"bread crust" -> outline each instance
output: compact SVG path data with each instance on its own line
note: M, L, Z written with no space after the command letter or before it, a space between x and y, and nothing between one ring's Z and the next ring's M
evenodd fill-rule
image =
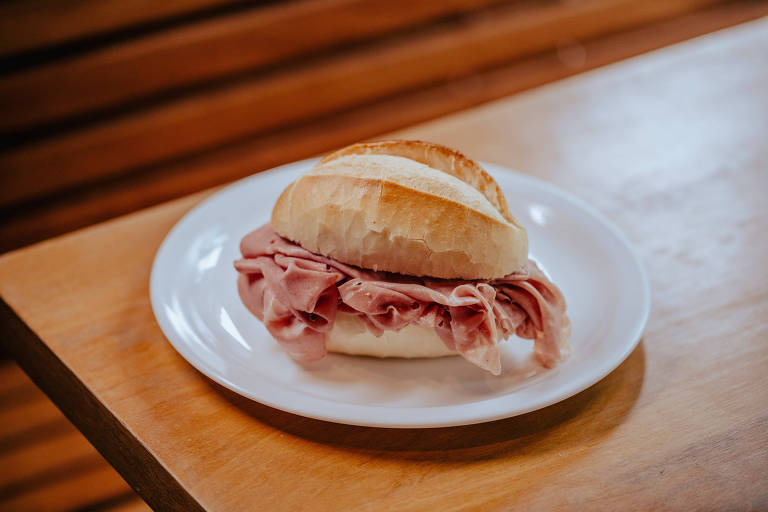
M324 157L320 164L326 163L343 156L355 154L382 154L407 158L454 176L480 191L508 222L518 225L517 221L511 213L503 193L493 178L478 164L458 151L438 144L417 140L388 140L372 142L357 143L341 149Z
M495 181L473 162L448 148L426 143L396 141L392 143L380 143L355 145L328 156L285 190L278 199L272 214L272 226L278 234L299 244L308 250L358 267L412 275L451 279L490 279L502 277L523 267L527 260L527 236L524 229L515 222Z

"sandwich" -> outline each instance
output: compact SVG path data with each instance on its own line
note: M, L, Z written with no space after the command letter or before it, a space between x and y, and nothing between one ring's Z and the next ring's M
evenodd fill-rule
M238 295L247 309L254 314L293 359L303 363L319 360L329 352L359 356L417 358L457 356L497 376L502 372L500 343L513 335L533 341L533 355L543 367L551 367L567 356L570 326L562 293L528 256L527 231L515 220L497 183L475 162L449 147L418 141L385 141L355 144L325 157L283 191L274 205L270 222L246 235L240 243L242 258L236 261Z

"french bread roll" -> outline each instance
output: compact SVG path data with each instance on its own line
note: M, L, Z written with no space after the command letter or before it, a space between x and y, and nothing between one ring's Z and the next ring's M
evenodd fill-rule
M398 331L384 331L380 337L376 337L357 316L345 313L338 313L332 329L326 335L326 349L330 352L378 357L383 358L391 357L406 358L429 358L456 355L454 351L447 348L434 329L410 324Z
M272 212L271 225L277 233L311 251L344 263L372 270L438 278L476 280L500 278L523 268L527 263L528 248L526 232L513 217L497 184L479 165L454 150L439 145L415 141L387 141L353 145L328 156L287 188L280 196Z

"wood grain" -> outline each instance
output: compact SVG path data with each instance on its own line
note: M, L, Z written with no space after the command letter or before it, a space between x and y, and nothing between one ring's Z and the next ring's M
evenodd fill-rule
M0 316L10 335L3 339L13 355L153 507L171 507L177 498L209 510L504 509L546 510L559 509L621 510L760 509L768 506L767 377L768 241L764 235L768 216L765 131L768 106L768 74L763 50L768 44L768 20L761 20L624 62L395 134L454 145L476 158L501 163L555 183L594 204L625 231L644 259L653 284L653 312L640 346L618 369L589 389L559 404L516 418L474 426L429 430L389 430L335 425L279 412L231 394L202 377L172 350L155 323L149 305L147 285L153 254L170 227L203 196L193 196L0 257L0 294L7 305Z
M24 373L17 365L10 361L4 360L0 360L0 407L3 407L9 401L13 401L20 391L26 388L29 382L28 378Z
M134 170L140 167L193 152L198 152L294 122L325 114L406 90L473 72L510 59L556 46L559 41L596 36L687 11L694 7L711 4L714 0L662 0L638 3L633 0L593 0L522 8L514 4L468 19L458 27L450 24L380 42L370 47L353 49L342 54L213 90L190 95L154 108L91 125L83 129L0 153L0 179L6 185L0 189L0 207L66 188Z
M198 83L277 62L304 53L315 53L330 46L338 46L432 19L469 11L500 0L398 1L343 0L333 1L302 0L236 12L227 16L214 17L84 53L71 58L0 78L0 93L4 114L0 119L0 132L7 132L137 99L178 87L188 88Z
M162 2L143 0L127 2L120 0L83 0L76 2L57 0L10 0L0 4L0 56L29 51L143 23L155 21L229 3L234 3L234 0L166 0Z
M121 503L114 504L114 505L104 509L107 512L150 512L151 510L147 504L138 498L133 499L128 499Z
M21 447L0 454L0 467L6 468L0 479L0 500L8 495L14 489L31 480L36 484L35 480L43 479L50 480L52 475L59 476L63 474L72 473L82 468L90 469L103 464L103 460L95 449L76 429L72 428L69 432L56 436L50 436L39 442ZM122 490L128 490L125 485ZM11 472L8 468L13 468Z
M148 168L143 171L74 191L15 209L0 216L0 253L47 238L248 175L257 171L324 152L360 140L466 108L529 88L722 28L768 15L768 2L740 1L716 6L630 30L568 45L502 66L365 105L294 127L278 130L198 155Z
M6 360L0 363L0 459L2 454L17 448L28 445L48 436L55 436L68 431L73 431L74 427L69 425L53 403L48 400L40 389L35 386L18 366L11 361ZM3 488L3 472L4 466L0 463L0 488Z
M4 361L0 366L0 510L70 510L84 508L90 510L148 510L148 506L141 501L124 481L120 486L121 481L115 472L93 447L30 380L18 366L10 361ZM82 489L83 481L100 483L99 489Z
M22 439L28 439L34 431L51 431L47 427L52 426L64 420L61 414L53 404L46 399L45 395L34 387L20 390L23 395L14 403L3 403L0 407L0 453L2 448L10 443L18 446Z
M121 498L121 502L127 502L136 503L135 499L126 487L125 483L110 465L101 464L87 471L74 473L67 478L47 482L44 486L36 487L29 492L16 494L0 502L1 509L17 512L37 512L41 511L52 512L64 512L81 509L87 506L104 502L110 503L116 496Z
M14 312L2 298L0 302L0 322L7 333L8 346L14 346L14 357L36 383L50 379L60 383L52 387L41 387L62 410L68 419L82 431L92 431L96 437L88 436L91 443L119 470L121 475L132 474L141 477L130 480L134 490L143 494L151 489L152 499L157 508L190 511L202 510L201 506L190 496L188 492L150 453L147 449L131 432L122 421L118 420L90 391L88 387L44 344L35 343L36 335ZM101 466L89 472L77 474L65 481L52 481L44 490L37 487L30 492L12 495L2 506L10 509L45 510L63 502L69 510L99 500L107 500L124 491L120 477L110 468ZM20 346L25 346L31 350L21 352L15 351ZM60 406L65 402L73 404L72 408ZM86 486L86 492L77 492L80 486ZM75 397L76 405L70 400Z

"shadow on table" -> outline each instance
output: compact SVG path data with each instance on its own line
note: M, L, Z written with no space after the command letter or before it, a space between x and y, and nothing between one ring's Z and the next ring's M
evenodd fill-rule
M384 457L452 462L499 458L511 453L521 454L535 452L564 450L575 444L586 446L599 439L621 424L632 409L642 387L645 370L644 349L642 339L636 349L617 369L596 384L568 399L540 410L515 417L481 424L453 427L422 429L401 429L365 427L337 424L308 418L277 410L245 398L207 379L210 385L228 402L256 420L287 433L310 441Z

